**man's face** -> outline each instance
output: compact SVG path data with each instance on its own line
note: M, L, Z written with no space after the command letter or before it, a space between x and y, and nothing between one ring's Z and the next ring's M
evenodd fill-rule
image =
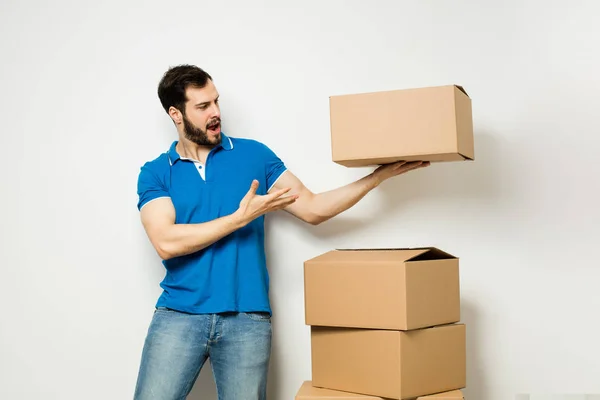
M218 101L219 94L216 88L210 79L204 88L195 88L191 87L186 90L187 101L183 120L185 137L189 140L199 145L208 146L214 146L220 144L221 140L221 116Z

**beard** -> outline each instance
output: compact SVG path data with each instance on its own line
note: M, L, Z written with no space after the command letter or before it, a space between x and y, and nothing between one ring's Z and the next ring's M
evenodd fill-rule
M220 118L215 118L211 120L207 123L207 128L203 130L195 125L191 121L190 122L184 114L183 116L184 130L185 137L189 140L198 145L205 146L215 146L221 144L221 136L220 134L212 140L209 137L207 133L208 127L217 123L220 125Z

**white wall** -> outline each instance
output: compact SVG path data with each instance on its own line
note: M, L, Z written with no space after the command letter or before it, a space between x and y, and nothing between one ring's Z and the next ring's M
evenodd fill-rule
M291 399L302 381L310 378L309 331L303 320L303 261L335 247L437 246L460 257L464 323L468 324L468 399L505 400L526 392L600 393L600 305L598 260L595 253L600 237L599 151L600 31L597 22L600 3L593 1L475 1L351 1L305 2L247 1L116 2L9 2L0 5L2 73L0 79L2 197L0 201L1 261L0 399L129 399L132 395L143 341L164 272L140 225L136 208L136 180L140 165L166 149L176 132L157 101L156 84L167 67L180 63L196 63L211 72L222 95L224 130L231 135L255 137L271 146L309 187L316 191L329 190L368 173L371 169L349 170L330 162L328 99L329 95L453 83L463 84L473 99L476 134L476 163L442 163L386 183L343 216L318 227L306 226L281 213L268 219L268 240L275 332L270 384L270 399ZM204 369L192 399L215 399L210 368Z

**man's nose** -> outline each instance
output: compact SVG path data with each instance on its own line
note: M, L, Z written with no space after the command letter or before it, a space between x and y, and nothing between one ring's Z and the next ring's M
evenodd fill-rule
M220 118L221 117L220 108L218 104L213 104L211 112L211 118L215 118L216 117Z

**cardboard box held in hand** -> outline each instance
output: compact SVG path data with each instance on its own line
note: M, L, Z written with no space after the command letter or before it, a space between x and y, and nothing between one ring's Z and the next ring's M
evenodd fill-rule
M443 86L330 96L330 123L332 154L332 161L347 167L359 167L391 163L399 160L410 161L428 161L432 162L474 160L474 143L471 99L463 87L456 85Z

